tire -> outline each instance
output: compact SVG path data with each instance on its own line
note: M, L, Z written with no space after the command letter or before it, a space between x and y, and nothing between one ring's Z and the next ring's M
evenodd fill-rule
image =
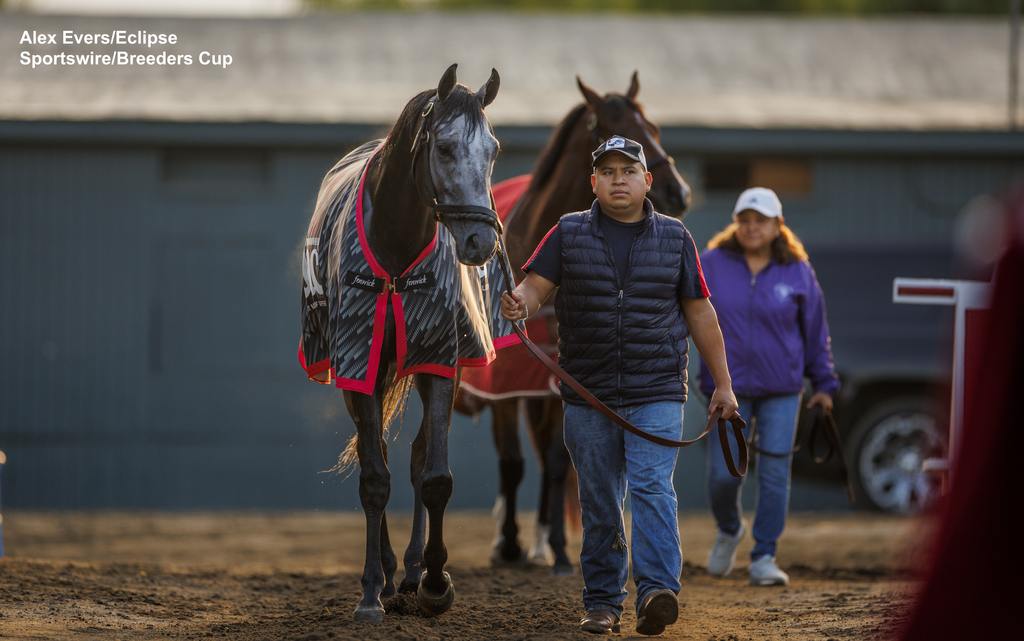
M897 514L915 514L928 509L939 496L941 481L940 475L924 473L921 469L922 460L934 457L945 457L947 447L946 422L935 402L929 397L906 396L881 401L868 409L851 428L847 451L847 466L859 504L864 507Z

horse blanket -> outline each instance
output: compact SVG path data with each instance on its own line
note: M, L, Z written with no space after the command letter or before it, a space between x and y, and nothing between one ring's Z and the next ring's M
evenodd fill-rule
M374 215L364 194L367 167L383 141L371 141L347 154L326 174L319 198L331 198L330 202L317 207L307 232L303 254L302 333L297 357L310 380L365 394L372 394L381 359L387 309L391 304L396 330L397 379L419 371L454 378L458 366L483 367L495 359L495 350L520 341L494 301L500 300L500 291L493 293L488 281L490 269L466 266L457 261L454 237L439 223L434 237L417 258L398 276L390 275L377 261L368 243L363 214Z
M557 380L518 340L514 334L511 341L502 344L513 346L501 352L501 357L488 367L463 371L460 381L460 392L492 401L507 398L530 396L535 397L560 396ZM526 321L526 331L530 338L552 358L557 358L557 323L552 305L548 304ZM493 188L495 208L503 222L529 186L530 175L522 175L497 183ZM491 281L503 286L492 288L497 292L492 304L500 305L500 295L503 290L504 278L496 259L488 263Z

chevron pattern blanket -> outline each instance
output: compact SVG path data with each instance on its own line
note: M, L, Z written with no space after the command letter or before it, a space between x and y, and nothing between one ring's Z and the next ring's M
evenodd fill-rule
M389 275L375 258L368 243L363 218L369 204L364 197L366 168L383 141L378 140L362 145L344 157L331 170L323 182L338 186L328 206L320 208L308 227L303 255L302 331L298 359L311 380L371 395L381 360L387 306L391 305L396 325L397 378L421 371L452 378L458 366L484 367L495 359L495 350L519 342L508 321L500 316L498 287L490 287L496 258L481 268L465 266L457 261L454 239L444 226L439 223L433 240L401 275Z

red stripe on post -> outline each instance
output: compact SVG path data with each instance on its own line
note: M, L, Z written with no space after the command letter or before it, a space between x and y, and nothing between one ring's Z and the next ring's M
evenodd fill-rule
M898 295L905 296L922 296L952 298L955 298L955 289L950 287L934 287L912 286L900 286L897 291Z

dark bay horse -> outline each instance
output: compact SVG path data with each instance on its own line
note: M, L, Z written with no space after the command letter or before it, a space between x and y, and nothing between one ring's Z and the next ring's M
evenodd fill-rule
M406 363L406 329L402 301L396 293L423 286L427 279L402 278L426 257L437 262L435 292L449 286L439 275L461 273L459 263L478 267L495 253L499 224L491 207L490 177L499 145L483 111L498 92L499 80L496 70L476 93L457 83L454 64L442 75L436 90L424 91L409 101L385 141L364 145L344 158L324 178L307 239L307 258L304 262L304 307L306 315L326 309L321 320L304 325L305 355L300 348L300 358L310 377L326 383L336 378L357 431L338 461L343 466L359 462L359 495L366 519L365 563L361 581L362 595L354 614L357 621L381 622L385 611L380 597L394 595L397 560L389 539L385 509L389 498L391 474L387 464L386 429L414 384L423 403L423 419L412 445L411 474L415 500L412 534L404 555L405 574L399 589L416 593L420 609L433 616L449 609L455 597L451 577L443 570L448 557L443 538L443 515L454 485L449 467L447 439L455 390L454 367L438 373L438 366ZM309 334L324 330L324 323L341 323L336 299L360 294L355 288L368 289L371 313L366 322L373 334L372 365L365 365L365 379L342 378L340 350L352 351L370 343L329 337L329 355L310 366ZM373 274L339 273L339 245L346 239L372 262ZM319 231L343 216L332 212L353 201L359 242L351 227L325 234ZM352 181L353 154L362 161L356 166L357 188ZM448 252L435 255L435 243ZM423 325L417 317L408 327Z
M535 561L546 559L550 550L556 574L572 573L572 565L566 554L564 499L571 463L563 442L561 401L553 391L533 390L522 398L481 394L479 388L469 386L476 372L465 372L455 409L473 416L487 406L492 408L492 430L499 460L499 492L494 513L499 522L491 560L498 562L519 562L526 556ZM589 208L594 198L587 176L592 172L591 151L613 134L623 135L643 144L654 181L649 196L658 212L681 218L690 203L690 188L675 168L674 162L661 146L659 128L648 120L636 98L639 91L638 73L634 72L626 94L611 93L602 97L577 78L584 102L575 106L557 126L541 154L524 191L505 218L505 242L517 281L525 277L520 269L542 238L563 214ZM525 410L525 419L540 462L542 477L538 517L537 537L528 556L520 546L516 518L516 493L523 476L524 465L518 433L520 400ZM523 367L543 367L531 360L521 360L514 350L507 350L490 367L498 377L504 368L518 368L508 376L523 379ZM543 323L555 324L550 304L528 323L531 335L550 333ZM520 178L506 180L507 185L524 184ZM494 186L496 194L509 188L504 184ZM558 344L552 327L549 343Z

